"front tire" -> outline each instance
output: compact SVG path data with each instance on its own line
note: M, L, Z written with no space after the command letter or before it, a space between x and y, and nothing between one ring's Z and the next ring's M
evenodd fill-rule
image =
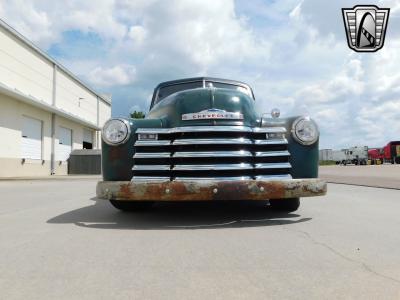
M273 199L269 200L271 208L275 210L287 212L291 212L295 211L299 208L300 204L300 199L298 198L289 198L285 199Z
M149 209L154 205L154 202L150 201L124 201L114 200L110 200L110 203L116 208L122 211L141 211Z

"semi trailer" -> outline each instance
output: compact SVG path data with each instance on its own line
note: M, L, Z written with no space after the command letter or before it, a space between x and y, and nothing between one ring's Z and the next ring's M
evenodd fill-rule
M355 146L347 149L337 150L338 151L333 151L333 159L336 163L337 164L348 165L346 164L362 165L366 165L368 161L368 146Z

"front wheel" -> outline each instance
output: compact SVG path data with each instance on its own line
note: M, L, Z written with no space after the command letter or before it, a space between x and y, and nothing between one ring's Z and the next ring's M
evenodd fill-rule
M122 211L140 211L144 210L149 209L154 205L154 202L150 201L124 201L114 200L110 200L110 203L116 208Z
M273 199L269 200L270 205L273 209L281 211L290 212L296 211L299 208L300 204L300 199L298 198L289 198L285 199Z

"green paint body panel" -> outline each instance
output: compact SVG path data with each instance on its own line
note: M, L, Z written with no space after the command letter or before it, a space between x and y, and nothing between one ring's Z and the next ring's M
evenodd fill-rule
M161 128L162 124L160 119L132 119L126 118L129 122L131 130L131 135L127 142L121 145L115 146L111 146L102 141L102 163L103 179L106 180L113 181L130 180L132 176L133 157L134 153L135 133L137 128Z
M259 120L255 110L254 99L241 92L229 89L199 88L176 93L164 99L152 108L146 118L160 118L164 121L163 125L167 128L182 126L213 125L241 125L253 127L257 126ZM233 120L190 120L182 121L182 114L199 112L211 108L221 109L231 112L241 112L244 116L243 120L239 121Z
M291 133L292 129L292 125L295 120L301 116L294 116L287 118L268 119L266 123L268 127L279 127L277 126L285 127L287 131L288 149L291 155L289 161L292 166L291 174L293 178L318 178L319 154L319 141L317 141L313 144L308 146L302 145L295 141Z
M208 126L212 125L227 126L238 126L261 127L261 112L256 112L254 99L241 92L232 89L214 88L197 88L176 93L171 95L152 107L145 119L128 119L131 129L131 136L125 144L117 146L111 146L103 142L102 145L102 161L103 177L105 181L129 181L132 177L133 157L134 153L135 133L137 128L170 128L182 126ZM299 117L289 117L291 118L263 119L263 125L274 127L284 127L287 129L288 149L291 155L290 160L292 167L291 174L293 178L318 178L318 141L312 145L308 146L301 145L293 139L291 133L293 121ZM212 108L220 109L230 112L239 112L243 114L243 120L182 120L182 114L195 113Z

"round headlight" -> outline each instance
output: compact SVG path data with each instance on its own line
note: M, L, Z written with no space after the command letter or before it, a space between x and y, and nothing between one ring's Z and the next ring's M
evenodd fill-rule
M318 140L319 134L319 132L317 124L309 117L300 117L294 121L292 128L292 133L295 140L304 145L310 145L314 143Z
M129 123L125 120L121 119L110 119L105 123L103 127L102 134L103 139L107 144L112 145L117 145L126 142L129 137L130 133L130 127Z

